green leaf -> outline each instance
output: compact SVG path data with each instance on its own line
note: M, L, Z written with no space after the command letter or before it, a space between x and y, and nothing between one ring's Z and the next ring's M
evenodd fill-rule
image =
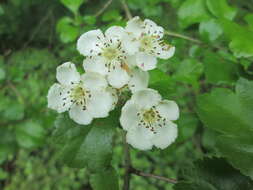
M111 10L104 13L102 17L102 21L106 22L115 21L121 20L122 18L119 12L119 10L115 9L113 10Z
M253 158L253 138L252 140L253 132L253 116L252 118L253 110L253 98L252 100L253 83L244 79L240 79L237 84L235 93L227 89L214 89L211 93L202 95L197 98L197 111L200 118L207 127L220 133L220 135L217 135L215 141L217 141L216 146L221 154L222 156L226 157L231 164L235 167L239 169L242 173L249 176L253 179L253 168L250 163Z
M233 22L223 19L224 20L220 20L221 25L223 28L224 32L230 41L229 46L229 47L236 57L240 58L241 57L252 57L253 55L253 48L252 44L253 38L253 31L250 30L246 27L241 26Z
M205 4L205 0L186 0L181 6L178 11L178 15L180 23L180 26L181 24L182 28L185 28L193 24L199 23L208 19L209 19L209 14L206 8Z
M253 30L253 13L251 13L247 14L244 18L244 20L248 23L250 31L251 30Z
M199 27L199 31L204 41L211 41L209 42L215 41L218 37L222 35L223 31L222 28L219 23L218 23L216 19L209 19L211 20L204 21L200 23Z
M115 169L111 168L101 171L95 174L92 174L90 178L90 183L93 189L96 190L119 190L118 177L117 173L116 173Z
M61 0L61 3L69 9L75 14L79 13L78 12L79 7L86 1L84 0Z
M234 20L232 19L236 16L237 10L234 8L229 6L227 2L227 0L206 0L207 6L210 12L215 16L219 18L225 18L229 20Z
M177 71L173 77L178 81L188 83L186 84L191 84L195 87L199 86L197 82L203 71L203 65L195 59L191 58L193 59L186 59L181 62L177 69Z
M6 74L4 69L2 68L0 68L0 81L4 79L5 79Z
M112 150L112 138L117 125L118 125L117 117L115 116L116 112L112 112L108 118L95 120L91 125L87 126L82 126L75 123L66 115L59 116L55 123L56 128L53 135L53 142L55 142L61 146L61 152L60 156L62 161L71 167L82 168L87 166L91 171L98 171L107 167L110 166Z
M87 15L83 17L84 23L88 24L89 25L94 25L96 22L96 17L91 15Z
M217 84L221 84L223 83L227 84L231 84L235 82L238 78L238 73L239 73L238 69L238 65L230 61L225 60L224 58L216 54L209 51L208 50L205 54L203 64L204 62L204 71L207 83Z
M78 27L74 26L73 24L73 20L69 17L63 17L58 21L56 29L59 34L60 34L60 38L63 43L67 43L75 41L76 38L78 37L79 33Z
M46 132L44 128L37 122L30 120L16 126L15 132L17 141L20 146L26 148L34 148L44 144L45 140Z
M5 109L3 113L3 118L5 118L7 120L20 120L24 118L24 109L25 109L24 105L14 101L12 102L7 102L9 103L5 105Z
M184 170L182 177L186 180L181 182L180 182L174 186L174 190L184 190L188 189L193 190L244 190L249 190L253 188L253 182L248 177L244 176L237 170L230 166L224 159L218 158L203 158L205 159L196 161L192 167Z

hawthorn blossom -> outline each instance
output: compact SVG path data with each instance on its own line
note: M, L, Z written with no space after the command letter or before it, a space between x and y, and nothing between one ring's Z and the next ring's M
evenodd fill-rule
M164 29L160 26L159 26L154 22L148 19L146 19L143 21L137 16L127 22L125 29L128 34L128 36L124 38L123 43L127 51L136 51L135 57L137 66L146 71L151 70L155 68L157 63L157 58L167 59L173 56L175 51L175 47L165 43L162 39L164 34Z
M128 73L130 74L130 78L128 83L127 86L133 93L139 90L140 90L144 89L148 87L149 77L149 76L148 72L142 70L138 68L134 68Z
M153 145L159 148L163 149L170 145L170 144L174 142L177 136L177 125L171 121L177 120L179 116L179 109L177 105L174 101L162 100L161 96L156 90L150 89L145 89L135 92L130 100L123 106L121 115L120 120L123 129L127 131L127 142L132 145L132 146L141 150L145 150L152 149Z
M110 85L116 88L120 88L127 84L130 78L129 73L129 67L127 59L128 53L122 43L122 39L127 35L124 28L117 26L112 26L105 31L104 35L100 29L88 31L79 37L77 44L77 48L80 53L86 57L83 63L83 66L86 71L97 72L103 75L107 76L108 81Z
M48 100L48 107L55 110L59 113L69 111L69 115L76 123L85 125L90 124L93 118L107 117L109 112L113 106L113 98L111 93L106 89L108 84L105 78L101 75L97 73L86 73L82 75L78 73L74 64L70 62L67 62L57 67L56 77L59 83L55 83L50 87L47 98Z

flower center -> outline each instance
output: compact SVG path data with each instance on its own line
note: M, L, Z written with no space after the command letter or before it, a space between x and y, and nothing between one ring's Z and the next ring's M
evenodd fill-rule
M69 94L72 103L76 104L77 105L82 105L84 110L86 109L86 99L87 97L91 97L90 91L86 90L81 84L77 84L79 85L74 86L69 93L70 95Z
M148 123L153 124L156 120L156 115L157 113L152 109L148 110L143 113L143 120Z
M119 52L116 48L108 47L104 49L103 54L103 55L107 60L111 61L118 57L119 53Z
M155 134L157 133L157 129L166 125L166 119L162 117L161 116L157 110L156 111L155 107L153 107L150 109L138 112L137 114L140 118L140 123L139 121L138 126L147 128L148 129Z
M153 45L155 38L151 36L145 36L145 35L141 38L140 43L140 51L148 51L152 49L153 49Z

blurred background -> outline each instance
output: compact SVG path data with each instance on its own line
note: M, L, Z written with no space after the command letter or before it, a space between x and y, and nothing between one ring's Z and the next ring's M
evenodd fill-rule
M241 1L231 0L228 5L225 0L216 7L207 7L203 0L129 0L125 1L115 0L0 0L0 190L90 190L89 173L86 169L77 170L61 164L57 150L57 145L51 142L50 136L53 130L56 113L48 109L46 97L48 89L55 81L55 70L58 65L67 61L72 61L81 69L83 57L76 51L76 40L83 33L91 29L100 28L104 30L112 25L119 25L124 26L127 20L127 6L133 16L138 15L144 18L152 19L168 31L165 40L176 46L176 54L172 59L159 61L159 69L151 73L151 86L159 90L165 98L176 100L181 108L181 118L178 122L180 133L176 143L163 151L155 150L144 152L131 149L132 163L134 167L147 172L177 178L180 167L190 164L195 159L200 158L204 154L210 154L214 152L212 137L216 133L203 128L196 114L194 103L196 94L207 91L212 86L231 87L238 78L239 74L252 79L252 59L244 59L253 52L247 41L253 40L252 34L246 32L253 29L253 4L251 0ZM131 182L132 189L137 190L166 190L172 190L172 185L165 182L143 177L133 176ZM113 167L117 168L120 176L120 185L122 185L124 176L122 138L119 128L114 141ZM222 26L215 20L220 17L224 17L230 22ZM233 39L237 39L237 44L231 48L228 44ZM166 84L166 88L158 88L161 81ZM165 71L171 77L163 76ZM238 50L238 46L246 48ZM216 63L223 62L222 66Z

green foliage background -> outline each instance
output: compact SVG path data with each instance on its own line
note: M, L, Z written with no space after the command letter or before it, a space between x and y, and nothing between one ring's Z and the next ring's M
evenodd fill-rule
M175 185L154 179L132 175L130 189L139 190L157 190L253 190L253 184L253 59L253 1L219 0L116 0L110 1L98 0L1 0L0 5L0 190L107 190L122 189L125 173L123 133L117 120L119 112L113 112L108 119L96 120L91 126L85 127L76 125L65 115L58 115L47 108L46 94L49 88L55 80L55 70L58 65L66 61L72 61L81 69L83 57L76 52L76 41L79 35L91 29L100 28L104 30L112 25L124 25L127 20L125 9L122 3L126 3L132 15L152 19L167 30L165 40L176 46L176 55L168 60L159 60L158 68L150 72L150 87L156 89L166 98L174 100L179 103L181 114L177 123L179 128L179 137L173 145L164 150L155 149L145 152L130 148L132 167L145 172L171 178L177 178L179 182Z

